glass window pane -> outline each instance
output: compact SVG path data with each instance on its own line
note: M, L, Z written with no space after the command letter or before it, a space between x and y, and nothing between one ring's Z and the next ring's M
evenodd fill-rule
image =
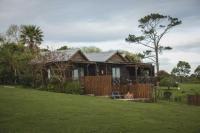
M116 78L120 78L120 68L116 68Z
M84 69L82 68L80 68L80 77L83 77L84 75Z
M76 80L79 78L78 73L78 69L74 69L73 72L72 77L75 81Z
M116 72L115 68L112 68L112 77L115 78L116 76Z

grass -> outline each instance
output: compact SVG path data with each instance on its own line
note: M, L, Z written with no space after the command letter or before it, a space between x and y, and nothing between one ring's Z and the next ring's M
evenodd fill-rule
M68 132L73 133L79 132L86 133L151 133L178 133L176 132L185 133L200 133L200 107L195 106L191 106L184 104L180 104L172 102L146 103L119 101L113 100L106 98L86 96L70 95L59 93L40 91L26 88L16 87L8 87L0 86L0 132L33 133L38 132L45 133L57 133L55 132L64 133Z
M163 93L163 92L167 91L172 92L172 96L171 99L173 99L177 98L181 99L181 102L186 103L187 101L187 95L192 94L192 95L199 94L200 94L200 84L184 83L183 83L179 85L180 90L178 90L178 87L170 87L169 91L167 87L160 87L159 91L161 99L163 96L162 97Z

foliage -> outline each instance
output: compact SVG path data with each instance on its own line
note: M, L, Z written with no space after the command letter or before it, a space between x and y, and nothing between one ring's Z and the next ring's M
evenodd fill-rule
M67 46L63 46L57 49L58 50L64 50L71 49Z
M167 91L165 91L164 94L164 98L168 100L170 100L170 98L172 94L171 92Z
M36 39L35 36L37 36L36 33L41 33L42 32L39 32L37 27L37 32L35 33L28 31L30 32L25 32L26 27L35 27L31 25L27 26L25 25L20 27L16 25L11 25L5 33L3 36L3 33L1 38L0 53L0 83L3 84L16 84L31 85L32 79L32 68L30 62L36 55L31 52L23 43L20 43L20 37L22 37L23 36L25 41L32 40L35 44L35 40L38 44L40 39ZM33 38L31 40L29 37L30 33ZM42 37L42 35L39 36Z
M59 83L59 81L57 79L53 78L52 77L49 81L49 82L47 86L47 90L51 91L62 92L63 92L63 91L60 86Z
M160 96L159 96L162 100L164 97L164 92L166 92L166 90L172 93L172 95L170 99L170 101L180 102L183 103L187 103L187 96L190 95L200 94L200 83L182 83L181 85L180 83L178 88L176 87L170 87L170 89L167 88L169 87L160 87L159 92Z
M14 43L18 44L19 43L20 29L22 28L17 25L11 24L13 25L9 25L11 26L7 29L6 34L6 41L9 43Z
M180 82L183 82L183 78L189 75L191 67L189 63L185 61L179 61L176 67L172 69L172 70L171 74L180 78Z
M13 84L13 83L17 84L21 83L26 84L30 84L31 74L31 70L30 66L28 62L33 58L32 54L28 51L26 49L23 45L17 45L13 43L6 43L8 44L3 44L0 48L0 82L6 84Z
M79 82L80 81L67 81L69 82L65 82L64 87L65 85L64 90L64 92L70 94L83 94L83 92L84 94L83 89L82 90Z
M43 33L41 29L40 28L40 27L33 25L23 25L21 29L20 38L20 40L22 44L27 44L30 50L33 51L37 50L38 49L38 45L40 45L43 40Z
M81 50L82 52L89 53L98 53L102 51L101 49L93 46L89 46L91 47L82 47Z
M170 76L170 74L164 70L160 70L157 74L158 78L159 81L165 78Z
M157 74L159 71L159 53L160 53L164 50L168 50L172 49L172 48L168 46L164 46L160 45L160 42L164 35L172 28L182 23L178 18L174 18L170 16L167 16L156 13L153 13L148 15L143 17L144 18L139 19L139 26L137 26L141 29L142 35L142 36L131 35L131 33L125 40L128 42L139 44L144 46L148 48L149 49L142 54L144 54L143 57L151 60L156 64Z
M63 86L60 85L60 81L56 79L51 79L47 86L47 89L50 91L63 92L69 94L83 94L83 88L82 90L79 82L80 81L66 81Z
M141 62L141 59L139 55L137 54L132 53L127 51L121 51L119 52L123 55L124 53L124 55L129 61L137 63Z
M160 86L164 86L169 88L168 89L171 87L178 87L178 84L172 77L168 76L169 77L164 77L164 78L160 80Z
M197 78L200 79L200 65L198 65L194 72Z

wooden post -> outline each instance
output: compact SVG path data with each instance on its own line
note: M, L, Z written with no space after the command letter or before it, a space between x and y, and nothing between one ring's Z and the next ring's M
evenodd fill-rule
M96 71L95 69L96 73L96 76L98 76L97 67L98 67L96 63L95 62L95 67Z
M138 66L136 64L135 69L135 73L136 83L138 81L137 77L138 75L137 74Z
M87 64L86 68L87 70L87 76L89 76L88 71L89 73L88 68L90 64Z
M107 74L107 63L106 65L106 76Z

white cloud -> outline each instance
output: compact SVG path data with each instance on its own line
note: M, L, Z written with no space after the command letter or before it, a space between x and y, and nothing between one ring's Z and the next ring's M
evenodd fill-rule
M52 1L46 0L41 1L39 0L0 0L0 23L1 27L0 32L5 31L10 24L34 24L40 26L43 31L44 31L45 41L42 46L46 48L47 44L51 49L55 49L65 44L72 47L91 46L95 46L105 50L113 49L114 50L121 49L131 51L135 53L141 52L146 49L144 47L126 43L124 40L129 33L139 33L137 27L139 18L150 13L157 12L175 17L177 17L183 21L183 24L175 28L165 36L161 42L164 45L168 45L174 47L173 51L167 52L160 56L161 64L161 69L166 69L169 71L180 60L185 60L190 62L194 68L199 63L200 55L198 52L200 39L199 35L200 33L200 20L199 7L200 3L199 0L180 0L182 1L167 0L144 1L130 0L119 1L113 0L75 0L71 1L67 0Z

